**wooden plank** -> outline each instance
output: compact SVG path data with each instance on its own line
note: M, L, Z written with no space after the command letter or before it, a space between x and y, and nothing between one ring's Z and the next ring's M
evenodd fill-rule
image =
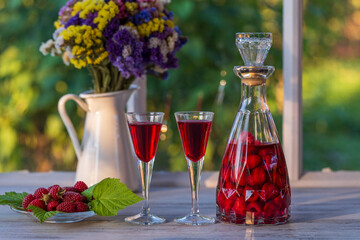
M292 190L292 215L288 224L276 226L266 226L258 227L240 226L222 223L217 223L213 225L195 227L179 225L173 222L174 218L180 217L188 213L191 207L190 187L151 187L150 192L150 206L153 213L166 218L168 222L164 224L151 226L141 226L129 224L124 222L125 217L138 213L141 207L141 203L129 207L121 211L114 217L102 217L94 216L82 222L71 224L40 224L31 218L13 212L6 206L0 206L0 239L48 239L52 238L61 239L188 239L300 239L358 239L360 234L360 213L358 209L360 194L360 188L322 188L318 189L302 188L296 188ZM6 178L2 178L0 173L0 194L10 190L27 191L36 187L29 184L35 179L45 176L44 174L34 173L25 174L21 179L25 186L19 181L18 185L11 187L7 186L15 176L19 177L19 173L7 173ZM201 214L215 217L215 188L207 188L201 187L199 197ZM71 174L54 172L45 174L52 179L57 179L67 176L71 178ZM188 180L184 172L183 178ZM46 186L47 180L43 180Z
M283 70L284 92L283 125L283 146L284 152L287 162L290 180L299 180L302 173L302 12L303 0L292 0L290 1L283 1Z

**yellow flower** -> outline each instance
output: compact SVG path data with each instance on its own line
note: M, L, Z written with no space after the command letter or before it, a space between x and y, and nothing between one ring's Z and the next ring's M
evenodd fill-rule
M94 23L96 23L98 24L98 28L99 30L103 30L111 19L116 16L119 12L118 6L113 2L111 1L109 1L109 3L104 5L98 12L98 16L94 19Z
M125 4L126 10L130 12L132 15L137 8L138 8L138 4L135 2L126 2Z
M79 26L74 26L72 25L60 33L64 40L69 42L69 45L72 45L72 54L74 57L69 61L77 68L81 68L87 65L92 64L99 64L109 55L106 51L103 46L102 37L102 32L98 29L94 29L90 26L85 25Z
M175 26L174 22L168 19L165 21L165 23L168 27L173 29Z
M164 24L165 22L163 19L155 18L146 23L142 23L142 24L137 26L137 29L140 35L140 36L144 36L149 37L150 34L154 32L163 32L164 28Z
M59 29L60 27L64 27L63 23L62 25L60 21L61 20L58 20L54 22L54 25L56 29Z

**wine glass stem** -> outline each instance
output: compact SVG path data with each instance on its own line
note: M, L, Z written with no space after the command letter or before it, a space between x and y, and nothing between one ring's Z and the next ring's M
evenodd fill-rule
M144 162L140 160L139 161L139 169L141 178L142 186L142 190L143 198L145 199L141 213L145 216L146 216L149 214L150 210L149 203L148 198L149 200L149 187L151 180L153 167L154 159L152 159L152 160L148 162Z
M189 171L189 174L191 186L192 204L192 209L191 214L194 215L199 214L198 196L199 190L199 182L200 184L202 166L203 166L204 157L202 157L199 161L195 162L192 161L186 157Z

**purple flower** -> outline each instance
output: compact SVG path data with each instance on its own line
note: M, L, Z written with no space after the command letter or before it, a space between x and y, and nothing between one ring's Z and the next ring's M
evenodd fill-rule
M152 18L152 14L146 9L145 9L141 11L133 17L132 18L132 22L133 22L137 25L139 25L145 22L145 23L149 22Z
M108 39L112 37L118 30L120 25L121 25L121 20L119 18L115 17L112 19L111 19L104 30L104 33L103 33L106 39Z
M89 14L88 12L87 19L86 17L85 21L83 21L82 25L87 25L92 27L93 28L97 28L97 24L94 23L94 19L98 16L98 12L93 12L95 13L90 12Z
M80 19L79 15L79 11L78 13L69 19L65 24L65 28L67 28L72 25L82 25L82 19Z
M109 59L115 67L117 67L121 74L125 78L130 78L131 76L140 77L145 73L145 65L142 56L143 42L138 39L136 35L136 31L130 27L120 27L118 31L111 38L107 40L106 45L106 49L109 54Z
M160 39L165 39L170 35L172 35L174 30L166 26L165 25L163 32L159 33L161 32L156 32L151 34L150 37L156 37Z

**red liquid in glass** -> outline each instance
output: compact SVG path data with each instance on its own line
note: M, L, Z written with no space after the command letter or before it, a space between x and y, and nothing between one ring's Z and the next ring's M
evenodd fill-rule
M290 216L289 208L291 200L291 194L284 155L280 143L272 144L262 143L247 139L247 141L242 141L235 143L229 143L226 148L221 167L218 187L216 192L217 204L217 218L222 221L239 224L273 224L284 223Z
M161 127L161 123L155 123L139 122L135 123L129 124L129 127L135 152L140 161L148 162L154 158L157 149Z
M196 162L200 160L205 154L206 148L211 127L212 124L211 121L199 120L181 120L177 122L182 141L184 150L186 157L190 159L191 161Z

